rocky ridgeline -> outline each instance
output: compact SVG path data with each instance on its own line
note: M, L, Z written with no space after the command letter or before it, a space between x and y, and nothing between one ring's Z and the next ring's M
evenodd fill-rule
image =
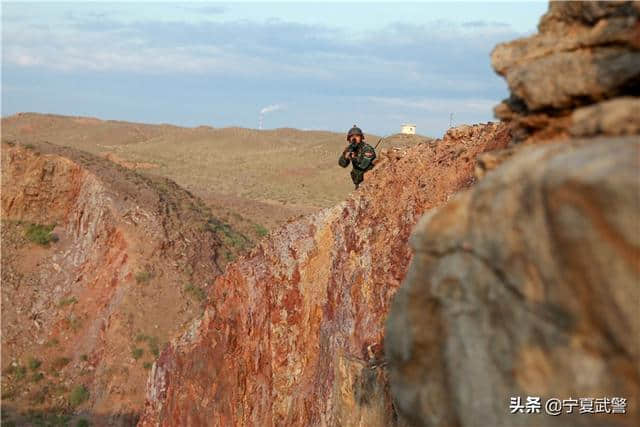
M511 125L516 140L549 140L553 138L576 136L613 135L631 135L640 132L640 64L640 2L622 1L618 2L550 2L549 10L540 21L538 34L525 38L498 45L491 54L492 64L497 73L505 77L512 95L495 108L496 116Z
M640 233L640 121L638 92L640 71L639 2L554 2L540 22L538 35L497 46L492 55L494 68L506 78L513 96L496 108L496 114L507 122L517 142L507 150L482 155L476 169L481 181L443 206L424 215L412 236L413 261L391 308L386 330L385 350L392 392L399 418L413 426L640 426ZM577 399L579 407L560 406L561 415L547 416L547 401ZM539 409L527 403L528 397L540 398L539 413L520 413Z
M408 245L409 234L421 215L428 209L445 203L452 195L474 183L475 159L480 152L505 147L511 139L504 126L497 124L467 126L451 132L444 139L385 154L357 192L342 204L287 224L264 239L250 255L229 266L225 274L214 283L204 316L162 353L150 376L146 406L140 425L200 425L204 426L259 425L393 425L397 422L389 393L383 348L383 328L391 299L405 276L411 255Z

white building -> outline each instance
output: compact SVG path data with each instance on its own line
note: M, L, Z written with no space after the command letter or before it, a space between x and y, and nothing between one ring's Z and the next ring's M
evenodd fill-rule
M416 126L415 124L411 124L405 123L406 124L402 124L400 132L402 134L408 134L412 135L416 133Z

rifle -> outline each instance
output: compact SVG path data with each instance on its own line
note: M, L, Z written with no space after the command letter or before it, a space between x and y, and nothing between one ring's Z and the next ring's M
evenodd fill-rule
M387 135L383 137L379 139L379 140L375 146L374 145L374 150L377 149L378 145L385 139L389 137L391 135Z
M347 156L350 153L356 153L358 144L353 142L349 142L349 145L346 151ZM377 148L382 141L390 136L391 135L386 135L378 140L378 141L374 147L374 151Z
M354 142L349 142L349 147L348 145L347 153L354 153L358 150L357 149L358 144Z
M350 155L351 153L355 153L357 152L358 144L352 139L353 140L349 140L349 144L347 148L344 152L344 154L343 154L345 158L350 159Z

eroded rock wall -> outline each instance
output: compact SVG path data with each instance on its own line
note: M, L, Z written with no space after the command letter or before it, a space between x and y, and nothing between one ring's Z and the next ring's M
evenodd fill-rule
M97 157L43 143L30 145L2 141L2 317L3 419L21 424L27 421L19 415L28 411L59 411L80 410L95 423L129 424L135 421L142 407L148 368L166 341L202 311L199 301L185 289L189 286L204 290L221 271L218 265L225 246L214 234L206 230L207 217L197 210L196 199L166 180L152 181ZM52 232L58 238L43 246L29 241L25 236L31 224L55 225ZM86 387L87 400L71 409L70 392L79 387ZM28 366L34 367L27 378L18 373Z
M449 133L444 139L402 150L387 149L375 169L367 174L362 188L346 201L332 208L290 223L268 236L250 255L234 264L214 283L204 317L162 353L151 374L145 412L140 425L384 425L394 425L396 421L389 393L383 353L383 327L390 301L405 275L411 255L407 243L412 228L425 210L443 203L456 192L469 186L474 180L475 157L481 152L506 146L511 138L502 125L488 124L459 128Z

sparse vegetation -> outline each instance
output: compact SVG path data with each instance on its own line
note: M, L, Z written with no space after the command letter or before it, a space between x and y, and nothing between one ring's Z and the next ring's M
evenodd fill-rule
M205 224L205 230L215 233L222 241L238 249L244 249L249 246L251 242L242 234L234 230L229 224L225 223L214 217L210 217Z
M71 416L67 414L57 411L33 411L33 410L28 413L28 422L33 425L37 426L58 427L68 426L69 421L71 420Z
M71 305L77 303L77 300L75 296L71 296L71 297L64 298L59 301L58 305L59 307L63 307L69 305Z
M143 365L144 369L151 369L152 365L153 365L152 362L145 362Z
M76 407L83 403L89 399L89 392L87 388L83 385L78 385L73 388L69 396L69 402L72 407Z
M31 377L31 381L35 383L39 382L40 381L44 378L44 374L41 372L34 372Z
M21 388L18 383L19 383L25 379L27 372L27 368L23 366L11 364L2 372L8 377L2 377L2 393L1 395L2 399L13 399Z
M19 365L14 365L16 366L12 366L11 371L16 381L20 381L24 379L26 377L27 371L26 367Z
M136 336L135 341L138 342L142 342L146 341L149 337L149 336L142 333L140 333Z
M256 233L258 236L263 237L267 235L268 233L268 229L267 229L263 226L260 224L256 224L254 225Z
M45 347L55 347L59 345L59 340L56 338L52 338L45 343Z
M136 342L145 342L146 340L150 353L157 357L160 351L158 338L155 336L151 336L140 333L136 337ZM143 349L137 349L141 351L138 357L135 356L133 357L137 359L142 356ZM135 347L134 350L135 352Z
M35 149L35 146L33 144L29 143L24 145L25 148L31 150Z
M66 357L57 357L52 363L52 367L54 370L58 370L63 368L70 363L71 359Z
M27 229L25 236L28 239L33 242L44 246L48 246L50 242L55 242L59 240L56 235L51 233L56 224L49 225L31 224Z
M223 255L225 259L225 261L230 262L234 260L235 258L235 257L231 251L225 250L223 253Z
M38 369L41 365L42 364L41 360L40 360L36 358L30 357L27 363L28 366L30 370L34 371Z
M158 356L160 351L158 341L156 337L153 337L153 339L149 341L148 342L150 352L156 357Z
M144 350L143 348L135 347L132 350L132 357L136 360L140 359L143 355L144 354Z
M83 354L80 356L80 360L83 361L88 361L88 356L87 354Z
M145 284L149 282L152 276L150 272L143 270L144 271L140 271L135 275L136 283L141 284Z
M82 321L79 317L74 315L71 315L66 318L66 321L69 327L75 332L77 332L82 326Z
M192 284L193 283L189 283L185 288L185 292L186 292L191 295L195 298L200 302L203 302L206 298L206 293L202 288Z
M7 384L3 382L1 397L4 400L10 400L14 398L16 393L15 388L14 386Z
M76 427L89 427L90 424L88 420L84 419L79 419L76 424Z

